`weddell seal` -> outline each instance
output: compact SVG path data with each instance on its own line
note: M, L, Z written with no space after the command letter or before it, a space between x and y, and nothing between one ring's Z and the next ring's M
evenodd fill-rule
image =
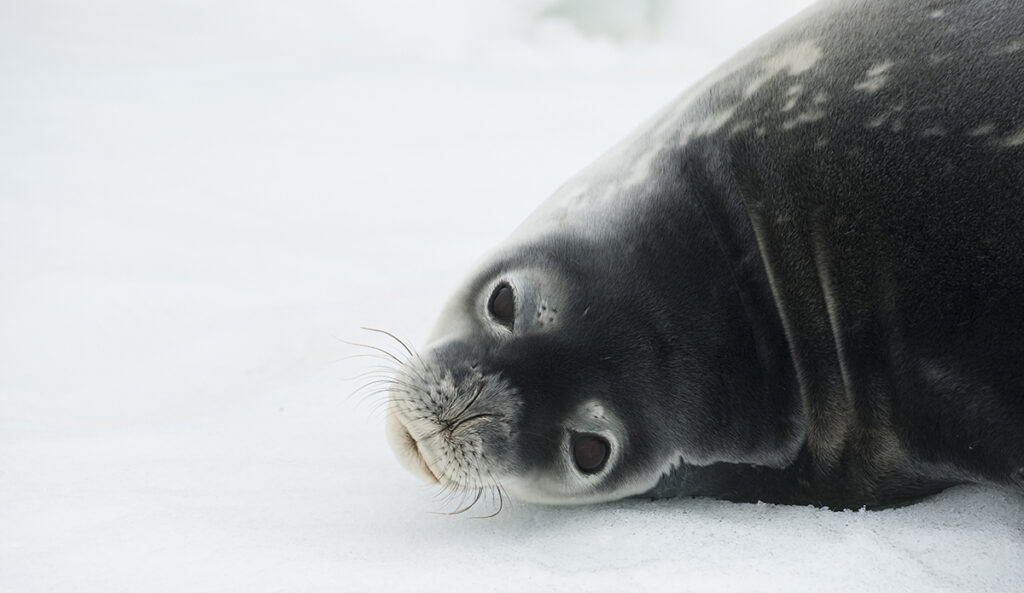
M397 363L389 388L387 431L396 454L408 469L453 491L493 492L542 503L596 502L631 496L698 496L847 508L901 503L958 483L977 482L1024 492L1024 11L1013 1L853 0L818 3L723 65L553 195L483 263L447 305L425 349Z

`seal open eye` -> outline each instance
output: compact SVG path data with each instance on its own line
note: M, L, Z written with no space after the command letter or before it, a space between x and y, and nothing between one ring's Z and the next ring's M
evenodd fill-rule
M488 312L498 322L510 328L513 326L515 314L515 300L512 288L508 283L501 283L496 287L489 300L488 305Z
M572 447L574 462L580 471L590 474L596 473L604 467L610 455L610 445L604 438L594 435L579 435L573 440Z

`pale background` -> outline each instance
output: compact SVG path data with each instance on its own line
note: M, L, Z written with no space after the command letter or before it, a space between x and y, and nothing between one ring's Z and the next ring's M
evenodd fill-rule
M956 488L912 507L876 512L843 512L699 500L633 501L573 509L512 505L492 520L440 516L436 491L401 470L384 442L379 401L351 395L358 383L346 379L371 365L340 340L383 342L358 327L382 327L420 344L445 298L484 251L502 238L558 185L728 55L805 5L805 1L448 0L439 2L6 0L0 4L0 592L410 591L1024 591L1024 497L986 488Z

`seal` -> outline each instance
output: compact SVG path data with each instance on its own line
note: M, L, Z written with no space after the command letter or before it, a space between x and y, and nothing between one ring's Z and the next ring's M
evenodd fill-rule
M854 0L818 3L724 64L555 193L489 256L447 304L424 350L400 360L390 381L387 432L400 460L413 472L455 491L498 491L529 502L591 503L633 496L693 496L852 508L902 503L968 481L1024 492L1024 100L1024 13L1010 3L978 1Z

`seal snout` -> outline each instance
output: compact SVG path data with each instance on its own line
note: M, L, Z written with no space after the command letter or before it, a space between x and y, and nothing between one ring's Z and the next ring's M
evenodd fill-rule
M389 442L403 467L428 482L457 490L476 489L493 484L504 472L513 448L509 445L518 407L514 391L499 375L482 373L470 367L442 364L435 355L420 360L419 366L404 370L398 376L392 389L386 429Z
M407 470L430 483L440 484L440 481L428 465L417 441L401 419L399 413L393 409L389 409L386 425L386 436L400 463Z

